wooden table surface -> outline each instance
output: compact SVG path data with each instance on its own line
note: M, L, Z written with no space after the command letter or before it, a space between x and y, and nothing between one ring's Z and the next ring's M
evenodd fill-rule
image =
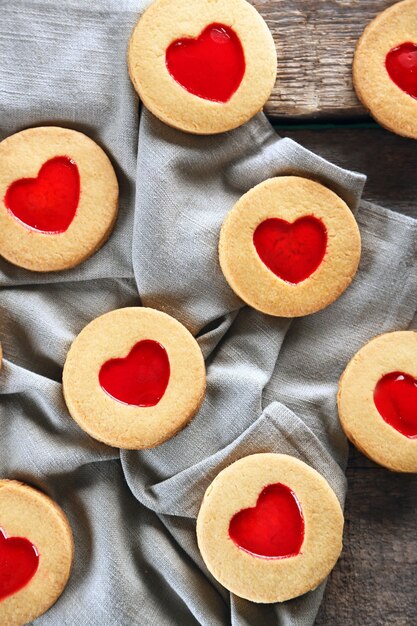
M340 165L366 173L368 178L363 198L417 218L417 142L399 137L382 129L372 122L357 100L351 83L351 63L356 42L366 24L380 11L393 4L393 0L254 0L254 4L266 20L274 36L278 54L278 81L265 111L282 136L288 136L324 157ZM390 472L376 465L352 448L347 472L349 488L345 513L346 519L343 554L331 575L315 626L417 626L417 475L401 475Z
M264 17L273 35L277 51L278 65L278 74L276 84L266 110L268 115L277 120L312 120L329 121L340 120L359 121L366 118L366 113L358 101L352 88L351 67L355 44L366 26L379 12L396 3L390 0L252 0L254 5Z

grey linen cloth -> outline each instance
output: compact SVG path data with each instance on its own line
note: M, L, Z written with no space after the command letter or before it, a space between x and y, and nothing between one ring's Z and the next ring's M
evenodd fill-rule
M413 220L360 201L364 177L331 165L288 139L280 140L262 113L238 130L212 138L185 135L163 125L145 110L138 119L138 102L127 76L125 58L128 35L145 3L138 0L65 0L0 0L0 106L1 138L32 125L55 124L82 130L101 144L113 160L121 187L119 220L109 242L91 260L68 272L45 275L27 272L0 260L0 337L6 358L0 376L0 476L20 479L43 489L63 507L69 518L75 537L75 562L69 585L57 603L35 623L40 626L163 626L167 625L242 626L308 626L314 622L325 586L282 605L257 605L232 596L211 578L198 553L194 522L206 487L222 467L247 454L269 451L292 454L312 465L328 480L343 505L346 489L344 473L348 448L338 422L335 398L338 378L354 351L375 334L409 326L417 304L417 226ZM61 376L66 353L74 337L93 318L115 308L142 304L164 310L183 322L197 337L206 358L208 378L207 398L191 425L169 442L150 451L129 452L108 448L85 435L69 416L62 397ZM292 173L313 177L338 192L356 214L362 234L363 250L360 270L351 287L335 304L315 315L293 321L268 317L242 305L226 284L217 262L217 241L222 220L242 193L270 176Z

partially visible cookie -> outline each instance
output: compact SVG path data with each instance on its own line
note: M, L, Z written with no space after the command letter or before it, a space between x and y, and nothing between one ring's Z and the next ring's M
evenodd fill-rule
M325 479L311 467L293 457L281 454L263 453L243 458L221 471L206 491L197 520L198 545L205 563L211 574L227 589L238 596L259 603L283 602L303 594L317 587L329 573L335 564L342 550L343 515L338 499Z
M97 251L110 235L116 219L118 207L118 184L114 170L108 157L96 143L84 134L70 129L55 127L38 127L25 130L8 137L0 143L0 255L12 263L29 270L42 272L63 270L76 266Z
M72 565L74 548L71 530L65 514L55 502L39 491L22 483L11 480L0 480L0 626L23 626L40 616L51 607L62 593L67 583Z
M301 177L284 176L267 180L253 188L241 197L224 221L221 231L219 245L219 258L223 273L230 286L243 301L257 310L274 316L295 317L313 313L327 306L337 299L349 285L355 275L359 263L361 246L359 230L352 212L342 199L321 184Z
M267 100L275 83L277 64L274 42L266 24L254 7L245 0L156 0L145 12L137 23L130 40L128 54L129 73L134 86L145 106L155 115L165 123L181 130L198 134L213 134L233 129L247 121L261 109Z
M138 449L154 447L173 436L187 425L199 408L204 396L206 380L204 360L198 343L185 327L169 315L149 308L133 307L112 311L94 320L85 327L74 341L69 351L63 373L63 387L65 399L70 413L80 427L93 437L112 446L129 449Z
M417 0L405 0L394 4L379 15L367 26L357 45L353 65L353 82L358 97L378 122L389 130L403 136L417 139Z
M417 472L417 331L399 331L378 336L360 349L347 366L339 382L338 403L340 421L346 435L355 446L374 461L392 470L402 472Z

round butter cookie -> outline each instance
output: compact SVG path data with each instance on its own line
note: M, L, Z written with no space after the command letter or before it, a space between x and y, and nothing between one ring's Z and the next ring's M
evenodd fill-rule
M109 159L101 148L92 140L80 132L58 127L38 127L25 130L8 137L0 143L0 255L12 263L29 270L42 272L63 270L74 267L92 255L109 237L117 216L118 184L114 170Z
M46 612L56 601L62 593L67 583L72 565L74 548L71 529L64 513L56 503L39 491L22 483L11 480L0 480L0 626L23 626Z
M353 65L353 80L357 95L364 105L378 122L392 132L411 138L417 139L417 0L404 0L393 5L376 17L366 28L357 45Z
M293 457L281 454L263 453L243 458L221 471L206 491L197 520L197 535L199 548L206 565L213 576L230 591L242 598L259 603L283 602L303 594L317 587L329 573L335 564L342 549L343 515L338 499L325 479L311 467Z
M361 246L359 230L353 215L343 200L321 184L301 177L285 176L267 180L253 188L241 197L224 221L221 231L219 245L219 259L224 276L232 289L245 303L262 312L279 317L296 317L313 313L326 307L339 297L352 281L359 263Z
M63 387L65 399L70 413L79 426L93 437L111 446L129 449L151 448L169 439L186 426L199 408L205 394L205 363L198 343L185 327L169 315L149 308L133 307L116 310L101 316L87 325L73 342L67 357L63 374Z
M397 472L417 472L417 331L399 331L378 336L362 347L349 363L340 379L338 395L338 407L341 424L346 435L353 444L367 456L377 463Z
M260 111L270 95L276 79L277 62L274 42L266 24L254 7L245 0L156 0L145 12L137 23L130 40L128 54L128 66L131 79L138 94L145 106L163 122L178 129L197 134L214 134L233 129L244 123Z

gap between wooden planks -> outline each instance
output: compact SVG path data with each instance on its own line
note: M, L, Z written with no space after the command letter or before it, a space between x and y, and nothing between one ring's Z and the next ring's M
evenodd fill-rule
M365 118L366 112L357 99L352 86L351 67L355 46L366 25L380 12L396 3L392 0L252 0L253 4L265 19L274 37L278 61L278 75L275 87L265 110L266 114L274 120L359 120Z

